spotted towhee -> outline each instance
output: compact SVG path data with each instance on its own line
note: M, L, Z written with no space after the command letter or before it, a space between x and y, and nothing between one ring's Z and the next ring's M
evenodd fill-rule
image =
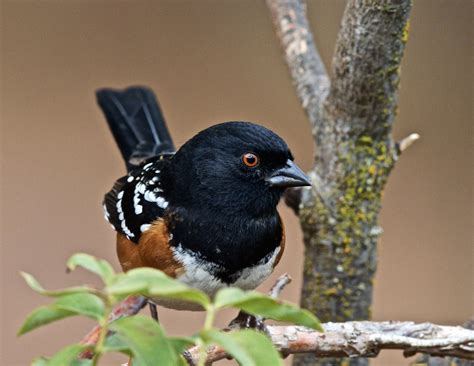
M244 289L254 289L270 275L282 256L285 244L285 235L282 221L277 211L277 205L285 189L289 187L310 185L309 179L293 161L293 157L286 143L276 134L264 127L248 122L228 122L212 126L200 132L176 151L153 93L148 88L134 87L121 91L102 89L97 92L98 102L104 112L128 168L129 174L117 180L110 192L105 195L104 204L105 216L117 233L117 251L120 264L125 271L138 267L151 267L156 268L192 287L197 288L212 296L218 289L227 286L235 286ZM158 304L173 308L194 310L189 303L154 299Z

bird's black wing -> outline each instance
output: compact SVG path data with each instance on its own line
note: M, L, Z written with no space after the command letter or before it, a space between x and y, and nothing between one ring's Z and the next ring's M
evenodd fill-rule
M104 213L105 217L117 232L124 234L130 240L137 244L142 233L150 228L151 223L162 216L168 204L164 190L160 178L160 174L163 167L167 162L171 155L162 155L148 160L137 169L133 170L127 175L117 180L112 189L105 195L103 203Z
M128 171L135 169L144 161L154 156L164 153L174 152L175 148L156 98L152 90L146 87L130 87L124 90L118 90L107 88L100 89L96 91L97 101L105 116L126 164Z

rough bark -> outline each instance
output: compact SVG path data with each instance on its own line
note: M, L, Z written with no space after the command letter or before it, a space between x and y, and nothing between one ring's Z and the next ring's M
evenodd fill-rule
M324 67L312 67L320 61L306 17L304 3L298 0L267 0L268 7L300 100L311 122L315 146L315 161L311 173L313 187L292 195L293 207L295 198L300 197L298 210L305 241L305 257L301 306L313 311L322 321L370 320L374 272L376 268L376 242L382 230L377 224L382 191L400 151L391 136L391 129L396 113L400 65L407 38L408 18L411 7L411 0L349 0L344 13L333 58L331 84L323 73ZM313 356L295 357L295 365L312 365L317 363ZM350 360L351 365L367 364L362 360ZM338 364L338 361L326 361L319 364ZM305 46L301 46L303 38Z
M420 366L474 366L474 361L457 357L441 357L434 355L425 354L417 358L415 365ZM463 327L467 329L474 330L474 317L463 324Z
M403 350L405 356L412 356L419 352L437 356L445 356L462 357L466 360L474 360L474 331L459 327L440 326L429 323L418 324L411 322L364 322L327 323L323 325L325 333L316 332L304 327L292 326L268 326L268 333L272 341L283 355L302 353L308 353L321 357L376 357L381 350L388 349L394 349ZM213 346L208 349L206 365L230 357L221 347ZM187 359L190 365L197 365L200 356L198 347L193 347L187 351Z

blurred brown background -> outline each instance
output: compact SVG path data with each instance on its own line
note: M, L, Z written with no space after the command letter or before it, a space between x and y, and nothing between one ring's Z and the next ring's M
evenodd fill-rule
M117 266L114 250L114 234L102 218L101 202L103 194L124 171L123 163L104 120L95 103L94 89L104 86L124 87L131 84L149 84L156 92L178 146L198 131L216 122L241 119L259 122L273 129L287 140L300 164L309 169L311 163L312 147L308 123L295 95L263 1L242 0L186 1L104 1L2 1L2 120L1 337L1 365L26 365L35 355L52 353L60 347L79 339L92 326L89 320L71 319L44 328L18 339L15 333L28 312L46 301L28 289L17 273L22 270L32 273L50 289L96 279L81 272L65 275L65 261L73 253L82 251L106 258ZM472 66L471 62L472 18L472 0L419 0L414 3L409 41L403 64L399 115L393 132L397 139L416 131L423 137L402 156L387 185L381 221L385 231L379 246L379 267L375 290L374 318L378 320L396 319L455 324L462 322L473 314L472 148ZM318 46L328 66L345 2L333 0L309 1L309 15ZM288 248L275 274L289 272L295 281L283 294L286 299L298 302L303 248L297 219L283 205L281 209L288 228ZM163 311L160 317L170 334L191 334L202 322L201 314ZM384 352L374 365L403 365L409 363L397 352ZM261 287L265 290L272 284L270 279ZM233 314L226 314L221 324Z

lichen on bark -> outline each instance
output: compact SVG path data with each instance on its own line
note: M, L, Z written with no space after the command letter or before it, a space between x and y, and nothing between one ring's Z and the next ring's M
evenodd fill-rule
M371 137L363 135L356 141L348 140L340 148L336 163L343 171L339 180L332 185L330 192L326 193L326 197L319 193L311 194L305 199L299 213L305 240L304 286L302 292L301 302L302 306L316 313L322 321L339 321L370 318L373 276L376 269L376 241L382 230L377 223L377 214L380 210L382 190L395 160L394 146L389 142L375 142Z
M266 0L298 95L311 123L315 146L315 159L312 173L313 187L292 196L290 201L295 205L295 199L301 199L298 210L305 241L305 254L301 305L312 311L323 321L341 321L370 319L374 276L376 268L376 244L381 231L378 221L383 189L399 152L390 132L397 112L397 92L400 81L400 66L408 35L408 18L411 8L411 0L348 0L333 56L331 78L327 76L316 46L309 44L303 49L298 45L314 41L305 14L305 6L303 0ZM309 355L295 357L295 365L332 365L348 362L352 365L366 364L366 360L326 360L319 362Z

